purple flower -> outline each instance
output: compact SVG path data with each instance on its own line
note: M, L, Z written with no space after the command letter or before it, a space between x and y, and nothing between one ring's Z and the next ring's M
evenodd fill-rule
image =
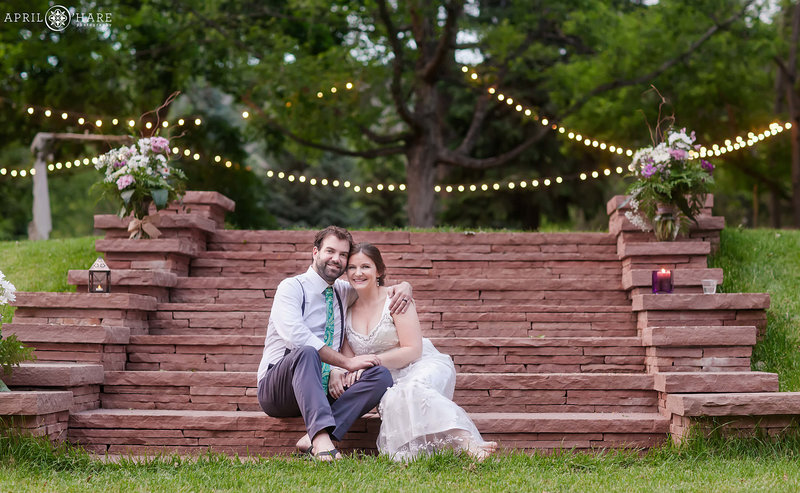
M168 148L169 143L168 139L161 137L152 137L150 143L152 151L158 153L165 152Z
M122 190L129 186L135 182L135 180L132 175L128 174L122 176L118 179L116 183L119 190Z
M646 178L648 178L655 174L657 170L656 169L653 165L648 163L644 167L641 172L642 176Z
M706 160L701 160L701 168L705 170L710 174L712 174L714 169L714 165L708 161Z
M114 164L115 168L120 168L126 165L126 161L119 161Z
M682 149L669 149L669 153L671 157L677 160L684 160L688 158L688 153L686 150Z

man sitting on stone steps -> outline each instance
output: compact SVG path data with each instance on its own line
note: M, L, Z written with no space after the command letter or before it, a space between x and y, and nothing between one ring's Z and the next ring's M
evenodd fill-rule
M377 356L370 354L348 358L338 352L344 336L345 311L356 298L355 291L347 281L337 280L345 271L352 242L352 235L342 227L330 226L316 233L312 253L312 263L306 273L282 280L276 291L269 319L264 351L258 372L258 401L265 413L273 417L303 417L307 432L297 443L298 451L311 453L317 459L327 461L342 458L331 441L341 441L355 420L377 405L385 392L393 383L389 370L382 366ZM394 287L390 307L391 312L404 313L411 302L411 285L404 282ZM329 394L329 388L339 397L335 399Z

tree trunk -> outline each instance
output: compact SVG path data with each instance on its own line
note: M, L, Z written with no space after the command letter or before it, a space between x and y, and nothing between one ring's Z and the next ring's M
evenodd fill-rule
M408 225L414 227L435 227L435 195L436 147L428 143L422 138L411 144L407 153L407 180L408 184L407 201Z
M769 204L770 226L775 229L780 229L782 224L781 215L780 192L774 186L770 186Z
M794 227L800 228L800 94L798 90L797 73L798 42L800 41L800 3L795 3L792 15L792 27L790 49L787 66L789 73L785 74L787 81L786 87L787 95L787 104L792 125L791 132L791 155L792 207Z
M792 126L791 131L791 166L792 198L793 224L795 228L800 228L800 106L800 98L795 90L791 90L789 97L789 107Z

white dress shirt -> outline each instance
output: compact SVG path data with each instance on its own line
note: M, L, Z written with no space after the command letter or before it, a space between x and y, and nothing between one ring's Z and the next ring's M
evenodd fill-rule
M285 279L279 284L276 290L270 315L262 358L258 370L257 383L263 378L271 364L275 364L283 358L287 350L307 345L319 351L324 345L326 317L326 305L324 291L330 285L310 266L307 272L298 276ZM335 291L334 300L334 334L332 348L338 352L341 340L341 316L358 295L347 281L336 280L333 286ZM338 309L339 299L343 304L342 310ZM301 308L305 296L305 309Z

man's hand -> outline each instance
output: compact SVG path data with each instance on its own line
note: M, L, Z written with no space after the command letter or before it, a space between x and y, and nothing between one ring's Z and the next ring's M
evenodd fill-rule
M328 384L329 395L335 399L339 398L349 386L346 379L350 373L338 368L331 368Z
M406 312L411 303L413 303L412 292L412 286L407 282L402 282L402 283L389 287L388 292L391 298L389 309L391 314L402 314Z
M355 356L352 358L348 358L345 367L349 372L355 372L359 370L368 368L380 365L380 359L376 355L372 354L364 354L366 355Z

